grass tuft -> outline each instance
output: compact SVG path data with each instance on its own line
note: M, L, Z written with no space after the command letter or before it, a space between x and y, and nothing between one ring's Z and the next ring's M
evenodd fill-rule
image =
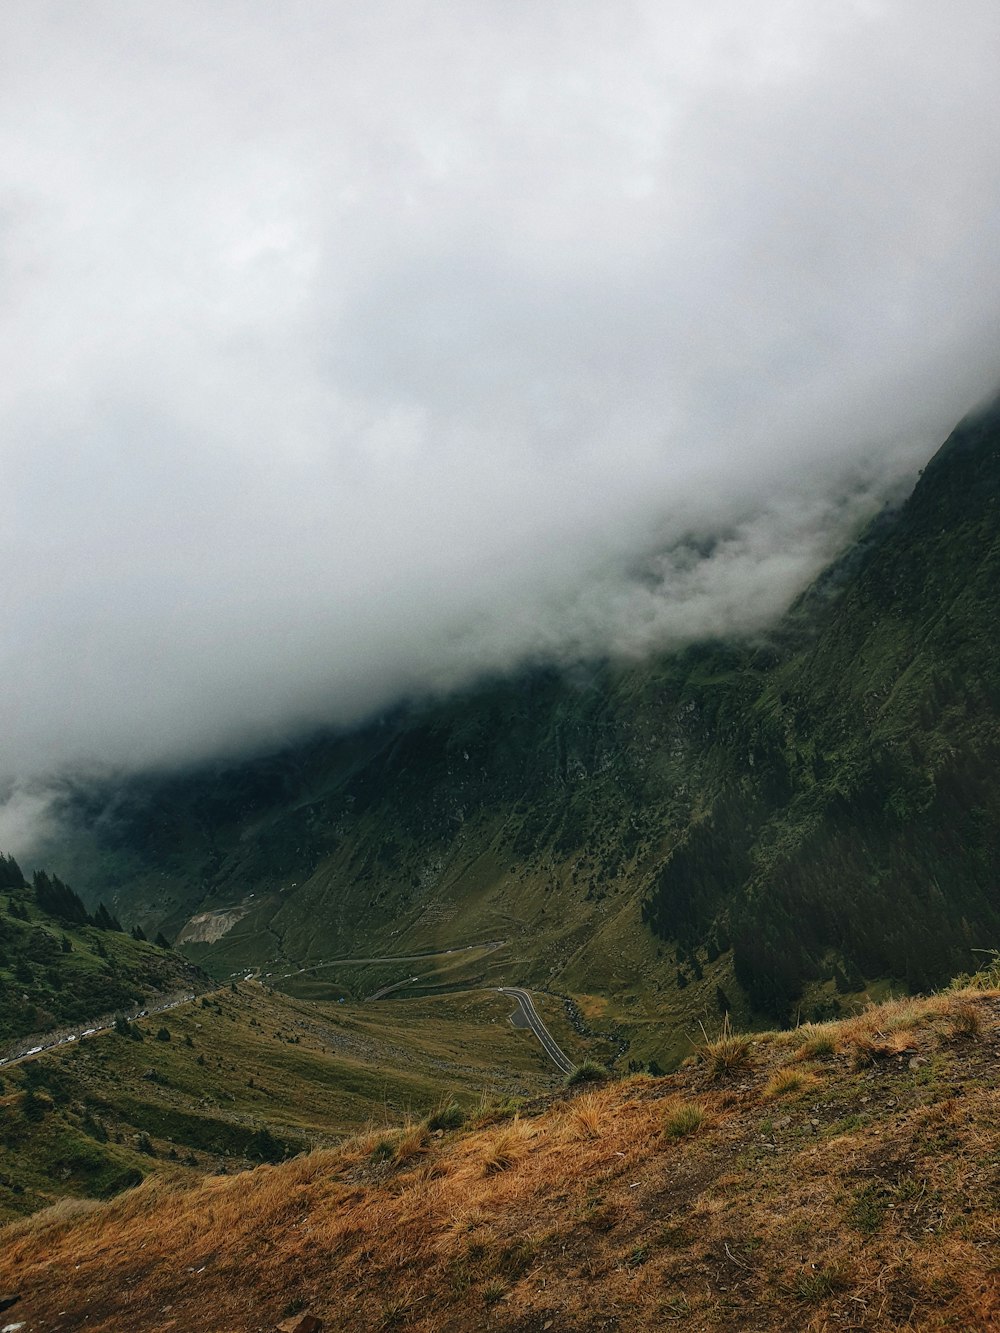
M505 1171L516 1165L527 1153L532 1132L529 1126L516 1116L511 1123L500 1128L488 1137L483 1158L483 1174L488 1176Z
M952 1003L948 1013L950 1024L949 1035L955 1039L980 1039L983 1030L981 1013L975 1004L968 1000L962 999Z
M716 1039L707 1039L695 1048L700 1061L705 1064L711 1076L716 1078L731 1074L749 1064L751 1041L750 1035L737 1033L732 1030L728 1014L726 1014L720 1034Z
M814 1087L819 1081L811 1071L801 1068L787 1066L778 1069L771 1077L763 1089L763 1097L772 1098L796 1094Z
M793 1287L795 1294L802 1300L810 1302L824 1300L844 1285L845 1280L843 1273L838 1265L834 1264L821 1268L814 1267L810 1272L801 1273L796 1277Z
M592 1093L587 1093L574 1100L569 1111L569 1121L575 1137L582 1139L595 1139L601 1137L603 1120L603 1108L600 1099Z
M793 1055L793 1059L800 1061L829 1058L835 1056L840 1048L840 1043L836 1033L831 1030L819 1028L812 1033L803 1028L802 1032L805 1038Z
M706 1109L700 1102L683 1102L678 1099L673 1104L669 1104L663 1126L663 1137L678 1139L686 1137L696 1132L704 1126L708 1117Z
M457 1102L452 1101L439 1107L427 1120L427 1128L432 1131L459 1129L466 1123L466 1113Z
M497 1279L492 1279L486 1283L482 1288L482 1296L484 1304L488 1307L491 1307L503 1300L507 1290L506 1285L501 1281Z
M393 1157L397 1164L402 1164L415 1160L428 1152L430 1148L429 1134L426 1126L422 1124L406 1126L396 1141Z

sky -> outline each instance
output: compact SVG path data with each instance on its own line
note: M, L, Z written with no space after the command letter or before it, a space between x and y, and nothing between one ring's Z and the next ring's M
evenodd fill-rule
M640 655L704 637L764 628L883 501L911 479L961 415L1000 384L1000 7L992 0L811 0L399 2L7 0L0 10L0 496L3 617L0 641L0 779L13 794L0 846L53 774L175 765L267 746L320 724L350 724L411 693L446 691L525 662Z

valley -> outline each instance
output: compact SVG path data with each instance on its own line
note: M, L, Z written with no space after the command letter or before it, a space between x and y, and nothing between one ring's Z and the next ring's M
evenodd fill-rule
M925 1259L970 1329L995 1305L995 1270L949 1278L947 1265L981 1261L993 1180L1000 873L1000 408L965 421L929 464L908 502L879 516L767 634L752 642L705 642L647 661L530 669L445 699L416 699L348 734L316 734L270 754L179 771L63 784L39 858L55 870L25 877L12 856L0 860L0 1216L11 1242L6 1277L41 1329L53 1302L99 1312L88 1328L117 1327L116 1282L131 1288L145 1260L121 1235L141 1219L155 1219L159 1259L141 1294L143 1327L171 1329L196 1316L164 1264L195 1275L236 1328L269 1330L291 1304L319 1308L326 1328L466 1328L470 1287L492 1292L481 1317L518 1333L561 1309L566 1328L596 1328L569 1281L598 1282L622 1317L721 1327L826 1327L856 1312L855 1327L901 1327L906 1300L938 1308L918 1269ZM247 1294L229 1297L230 1268L253 1242L237 1218L248 1208L266 1239ZM326 1287L291 1216L315 1221L338 1266L338 1292ZM435 1278L425 1290L405 1254L367 1231L373 1216L406 1238ZM56 1280L65 1253L87 1254L88 1240L115 1263ZM878 1236L879 1263L907 1273L876 1296L877 1268L855 1234ZM639 1296L636 1279L655 1271L672 1294ZM763 1216L791 1191L788 1226ZM272 1257L281 1270L281 1303L269 1291Z
M349 734L321 734L260 757L117 781L65 784L58 797L58 830L37 853L71 880L90 905L104 898L127 923L166 934L191 961L220 981L235 973L269 973L302 998L360 1000L392 986L395 999L468 985L522 985L561 996L592 1016L595 1037L628 1049L628 1059L671 1067L689 1050L689 1033L731 1017L743 1027L831 1017L886 994L942 985L999 936L1000 690L996 588L1000 582L1000 410L992 407L962 423L927 466L906 503L881 514L766 634L751 642L709 641L641 662L581 663L569 670L533 668L444 699L415 700ZM439 955L433 969L332 960ZM447 954L477 940L506 942L493 955Z
M235 1170L336 1143L357 1130L431 1116L441 1107L459 1107L463 1116L482 1106L523 1104L558 1086L562 1076L534 1035L511 1025L512 1000L489 989L396 1002L336 1005L293 998L254 982L234 983L89 1032L78 1039L8 1060L0 1072L0 1220L22 1215L64 1196L105 1197L150 1175L172 1180ZM572 1049L586 1049L576 1037Z

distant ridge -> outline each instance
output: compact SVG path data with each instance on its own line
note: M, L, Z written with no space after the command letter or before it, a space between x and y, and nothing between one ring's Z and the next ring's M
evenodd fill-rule
M441 702L407 707L354 734L317 739L253 761L72 791L63 805L65 836L49 857L91 896L103 891L124 920L177 933L194 913L251 903L237 927L190 954L218 973L276 958L301 962L392 943L419 950L511 930L521 959L517 982L606 995L621 1006L655 993L661 1012L718 1012L718 989L737 1012L778 1020L835 1014L841 998L881 979L919 989L940 984L1000 937L1000 508L1000 411L995 404L965 420L931 460L906 504L883 514L790 611L766 643L707 643L636 666L594 665L585 688L554 671L527 672Z

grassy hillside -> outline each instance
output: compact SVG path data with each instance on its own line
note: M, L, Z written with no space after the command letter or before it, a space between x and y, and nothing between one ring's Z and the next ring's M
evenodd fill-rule
M633 1079L559 1096L531 1115L486 1115L465 1128L434 1131L413 1121L390 1132L382 1128L279 1165L187 1185L160 1178L110 1202L63 1204L5 1230L0 1248L0 1289L20 1298L11 1315L36 1327L100 1330L265 1330L306 1311L322 1321L323 1332L408 1328L420 1333L473 1330L688 1328L703 1330L992 1328L1000 1316L1000 1275L996 1247L1000 1122L994 1086L995 1049L1000 1041L1000 990L983 988L882 1005L848 1021L707 1042L689 1065L667 1079Z
M453 1104L467 1112L485 1100L505 1103L550 1089L559 1078L532 1034L515 1030L507 1020L513 1005L494 991L359 1005L326 1005L288 998L252 982L213 991L166 1013L154 1014L0 1070L0 1220L31 1212L62 1196L105 1198L152 1174L174 1180L235 1170L340 1140L348 1132ZM588 1045L573 1034L566 1048L583 1053Z
M188 954L219 976L249 964L274 972L345 956L415 953L499 938L508 940L509 979L612 1003L611 1025L642 1035L632 1020L646 1004L659 1016L767 1015L771 1021L836 1015L839 1004L877 982L912 988L939 984L1000 937L1000 625L995 592L1000 571L1000 415L995 411L963 424L926 470L901 511L883 514L794 607L767 643L703 645L636 666L596 664L567 673L532 671L446 701L407 706L353 735L320 737L267 758L65 793L63 840L52 853L93 897L105 893L124 920L183 937Z
M70 1028L120 1009L138 1009L152 996L203 986L207 982L182 955L126 934L105 910L92 919L72 890L39 874L29 886L13 859L0 857L0 1056L17 1047L17 1039L62 1028Z

